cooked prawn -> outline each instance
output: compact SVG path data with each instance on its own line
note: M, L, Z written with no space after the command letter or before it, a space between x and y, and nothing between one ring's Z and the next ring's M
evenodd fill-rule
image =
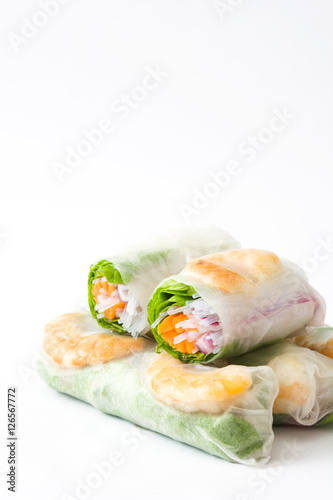
M197 412L218 413L224 410L235 399L252 385L252 378L250 372L244 367L232 365L222 368L206 368L201 367L202 371L184 364L167 353L163 351L150 366L147 372L147 378L152 391L157 400L186 412Z
M89 313L73 313L63 315L50 322L45 328L44 347L45 352L58 364L64 367L83 366L103 363L132 354L133 352L142 350L151 343L143 338L134 339L130 337L109 334L102 332L101 333Z
M294 338L293 340L298 346L307 348L317 352L330 358L333 359L333 337L321 342L320 340L316 339L312 339L310 335L305 335L303 336L299 336Z
M309 376L299 359L293 354L285 353L271 360L268 364L273 370L278 378L279 386L279 392L273 407L273 413L291 414L299 411L302 406L307 403L310 397L310 389Z

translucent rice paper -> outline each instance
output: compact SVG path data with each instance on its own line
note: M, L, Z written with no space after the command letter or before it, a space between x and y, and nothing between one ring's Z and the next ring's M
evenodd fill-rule
M237 248L241 245L227 232L219 228L194 228L173 230L150 238L142 244L127 248L120 253L107 259L120 273L125 284L138 301L146 316L149 299L153 291L159 282L171 275L180 272L188 261L205 254ZM139 334L147 333L150 329L147 320L146 327Z
M243 364L250 366L266 365L272 368L278 379L279 385L279 394L273 406L274 424L295 424L308 426L333 422L333 360L318 353L286 341L281 341L275 344L265 347L231 360L232 363Z
M305 326L318 326L323 324L326 311L324 299L309 283L306 275L298 266L282 258L282 271L271 279L256 285L254 291L249 293L244 292L230 294L220 289L205 284L192 276L190 271L184 272L170 278L187 285L193 286L196 291L212 308L218 316L221 324L224 342L222 348L214 357L210 357L209 361L241 354L253 349L260 345L289 336L294 336L306 332Z
M147 348L120 359L80 368L63 368L56 364L51 359L44 357L39 361L39 372L46 383L56 390L73 396L89 403L101 411L126 419L136 424L198 448L224 459L250 465L264 464L268 461L273 440L272 423L272 406L278 391L278 384L272 368L267 367L248 368L236 366L252 381L242 393L234 395L230 401L226 401L223 409L216 413L195 412L193 407L190 412L178 409L174 405L161 402L153 395L151 381L147 372L152 363L163 358L154 352L155 344L147 342ZM180 363L180 370L209 373L216 372L216 368L196 365L191 367ZM194 398L193 405L197 402Z
M316 329L311 328L308 334L303 336L298 336L292 339L294 343L302 347L305 347L320 353L333 359L333 328L329 326L323 326L323 327Z

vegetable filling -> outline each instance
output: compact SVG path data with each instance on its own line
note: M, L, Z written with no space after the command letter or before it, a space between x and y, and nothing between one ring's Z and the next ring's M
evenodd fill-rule
M146 327L146 317L134 295L131 293L126 285L109 283L105 276L92 281L93 286L91 291L95 302L94 308L97 313L97 319L106 318L109 322L116 321L123 326L123 328L135 337Z
M183 307L172 307L161 314L155 323L158 324L157 331L160 336L174 348L181 353L193 354L200 352L207 354L219 352L223 343L222 329L218 316L214 311L202 298L189 301L187 301ZM156 324L151 326L155 328Z

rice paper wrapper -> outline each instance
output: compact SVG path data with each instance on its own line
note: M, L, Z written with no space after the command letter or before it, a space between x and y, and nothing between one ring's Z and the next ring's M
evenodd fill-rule
M295 424L307 426L319 425L333 422L333 360L314 351L296 345L286 340L262 348L230 360L230 362L250 366L266 365L272 368L277 377L279 384L279 393L273 408L275 424Z
M239 243L227 232L219 228L194 228L173 230L147 239L144 243L127 248L115 255L97 263L91 267L88 282L88 299L91 312L94 317L103 328L109 328L119 333L126 333L126 329L120 328L113 322L109 322L103 318L101 319L96 318L97 314L94 309L95 303L91 292L92 282L101 272L100 262L111 263L116 271L116 283L124 283L135 297L142 309L143 326L140 330L131 332L134 337L147 333L150 329L147 319L147 307L151 294L159 283L166 278L181 271L188 261L205 254L223 251L240 247ZM111 276L108 280L115 278Z
M206 284L191 275L190 271L179 273L162 282L155 291L149 305L149 315L151 325L157 317L154 311L159 300L156 293L158 291L163 292L164 283L168 283L172 280L192 287L219 317L223 335L223 344L218 353L206 355L197 361L205 362L213 362L219 359L242 354L261 346L286 337L306 333L309 326L318 326L323 324L326 311L324 299L309 283L306 275L298 266L282 258L282 271L270 280L258 284L251 293L242 292L231 294L215 287ZM193 362L197 359L180 355L180 360ZM153 332L157 341L159 342L157 330L153 328ZM174 355L179 355L170 347L169 352ZM163 309L167 310L169 305Z
M293 339L294 343L302 347L305 347L324 355L332 359L333 359L333 328L327 325L320 328L310 328L307 335L298 336Z
M152 392L147 379L147 370L150 364L161 356L155 353L153 345L151 349L128 357L103 364L74 369L58 367L51 359L41 358L38 368L40 375L50 387L84 401L104 412L130 421L140 426L165 435L229 461L250 465L265 464L268 460L273 440L272 421L272 406L278 390L276 377L270 367L245 368L252 379L252 386L238 397L223 412L211 414L203 412L186 412L159 401ZM217 368L197 365L182 365L185 370L190 368L197 371L211 371Z

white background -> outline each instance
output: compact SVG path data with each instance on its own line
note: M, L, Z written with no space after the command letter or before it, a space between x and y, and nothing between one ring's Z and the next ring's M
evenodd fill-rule
M41 346L43 326L53 317L79 308L84 298L89 264L144 236L171 227L218 225L230 231L246 247L268 248L310 270L311 283L325 296L328 306L327 322L333 323L333 245L325 249L321 242L333 238L332 100L332 4L331 0L225 1L230 10L218 13L212 0L72 0L51 18L40 17L39 2L29 0L1 1L1 166L0 245L1 271L1 433L6 427L6 386L18 386L18 491L15 498L25 500L77 498L75 491L78 479L86 482L96 463L106 460L113 449L122 453L122 463L85 498L100 499L155 498L268 499L321 497L333 490L333 427L316 429L277 428L271 463L262 470L231 464L144 430L137 439L133 425L100 413L83 403L52 391L36 376L32 355ZM114 121L114 130L71 171L57 178L53 162L64 162L67 147L76 148L87 130L95 129L105 117ZM124 119L111 109L116 100L133 91L156 65L167 75ZM211 173L225 170L229 161L238 161L237 172L223 188L208 187ZM264 131L278 108L294 116L288 125L271 137ZM251 159L239 150L249 136L259 136L271 140ZM198 191L215 194L189 217L184 217L182 205L192 206ZM4 434L1 440L1 470L7 472ZM25 18L45 25L29 31ZM7 488L1 476L1 497Z

